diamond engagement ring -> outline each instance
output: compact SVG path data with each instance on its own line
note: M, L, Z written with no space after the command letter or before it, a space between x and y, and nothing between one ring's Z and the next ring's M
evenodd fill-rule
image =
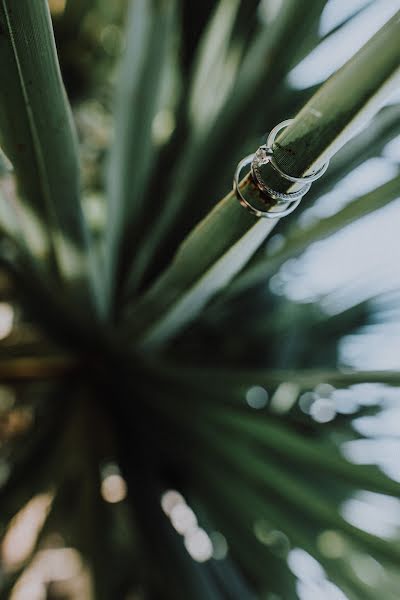
M255 153L247 156L238 163L234 176L233 189L240 203L255 216L273 219L280 218L288 215L296 209L304 195L310 190L311 183L323 175L328 167L330 161L327 161L315 172L303 177L296 177L286 174L277 163L274 156L274 142L278 132L292 123L295 119L289 119L282 122L272 129L268 136L267 143L259 147ZM295 191L283 193L270 187L264 178L260 167L269 164L282 177L291 183L304 184ZM261 198L267 208L264 210L256 205L247 197L243 193L240 188L240 181L246 169L250 173L253 182L261 193ZM278 208L283 205L282 210Z

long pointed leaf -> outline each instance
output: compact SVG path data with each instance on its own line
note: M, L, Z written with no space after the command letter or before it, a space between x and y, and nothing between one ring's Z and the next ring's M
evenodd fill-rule
M311 42L310 31L316 30L318 19L326 0L314 0L306 13L296 0L285 0L282 5L273 28L264 27L248 48L231 93L209 125L201 130L195 129L191 131L172 175L167 197L162 213L157 218L138 252L127 287L129 293L136 289L155 254L161 259L164 252L163 240L171 233L173 224L183 226L185 232L212 207L212 197L206 198L202 192L203 181L216 178L220 170L220 155L229 160L231 147L235 148L247 134L248 128L247 122L253 120L257 115L261 97L275 89L286 74L288 64L284 61L295 62L295 56L302 57L300 47ZM191 201L194 194L198 202Z
M122 62L116 99L116 119L114 140L111 153L108 175L108 210L106 258L110 260L108 265L109 286L115 285L111 280L113 271L115 276L118 265L118 254L128 235L132 237L139 234L140 219L146 209L144 202L146 190L157 149L152 137L152 127L154 119L160 107L160 96L166 71L170 67L171 55L171 45L174 41L176 4L174 0L167 2L160 0L131 0L126 35L126 51Z
M10 0L0 0L0 68L2 83L0 98L0 129L2 146L13 166L24 199L40 220L45 224L59 273L63 281L72 283L80 280L79 292L89 302L93 302L93 288L94 266L91 262L89 242L80 202L80 173L75 132L59 69L47 0L21 0L17 2Z
M392 201L400 197L400 175L374 190L352 201L337 213L318 222L314 225L303 229L297 228L286 239L281 249L273 255L267 258L261 258L253 265L244 271L231 285L228 294L234 294L260 283L266 282L268 277L278 270L281 265L290 257L298 255L314 242L321 240L325 238L360 218L382 208Z
M171 265L145 296L131 316L137 324L130 331L141 339L140 344L143 349L161 345L196 317L205 304L240 271L272 228L272 224L258 221L239 206L235 195L231 192L214 210L209 217L194 230L181 247ZM400 79L400 71L398 59L398 37L400 33L400 20L397 14L335 75L325 83L306 105L280 138L277 146L276 159L286 171L292 173L296 164L296 175L301 175L334 155L381 107L383 101ZM290 189L290 184L276 174L271 176L271 185L277 189ZM248 176L242 182L244 193L252 193L257 200L257 190ZM229 240L232 249L227 251L227 245L215 235L224 230L224 240ZM201 286L197 285L202 273L206 277ZM240 245L245 239L247 251ZM229 257L227 269L224 255ZM335 107L329 100L335 97ZM364 77L364 70L368 70L368 77ZM349 87L353 93L348 94Z

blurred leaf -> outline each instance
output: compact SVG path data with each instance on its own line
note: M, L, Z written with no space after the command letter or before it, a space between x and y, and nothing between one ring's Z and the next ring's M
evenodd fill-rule
M173 412L169 406L168 419L178 420L183 447L187 448L186 460L195 466L196 477L202 480L195 484L197 493L204 493L204 485L208 491L208 511L217 511L218 521L224 522L229 541L235 547L236 537L243 541L242 527L253 512L249 525L254 526L256 521L265 518L271 530L282 530L289 537L288 541L297 544L318 558L325 566L326 560L319 552L316 545L317 534L330 526L346 535L363 550L396 564L399 551L398 544L386 542L357 528L345 521L339 513L339 507L329 487L323 485L324 475L330 482L336 474L336 488L346 472L345 478L352 489L365 484L374 487L379 480L380 491L398 496L399 486L377 471L364 469L364 478L358 465L353 465L336 455L336 451L330 454L327 443L322 447L297 435L292 440L296 438L300 445L287 444L289 438L274 438L279 428L253 417L248 417L248 424L252 421L258 429L258 436L253 428L247 430L247 419L243 411L235 417L229 415L229 411L219 409L214 402L208 406L197 403L195 413L188 414L179 403ZM331 570L335 580L348 585L355 590L360 589L356 579L331 565ZM239 559L239 564L255 552L257 541L253 538L253 552L249 548ZM310 465L316 467L321 459L319 478L313 473L310 477ZM236 421L235 432L224 426L228 422ZM306 460L302 452L308 442L310 453ZM259 568L258 581L262 580L263 571ZM231 528L227 530L229 514L232 521ZM261 451L260 443L268 451L268 455ZM225 496L224 500L220 501L218 510L218 496ZM241 480L241 487L237 487L237 477ZM326 460L327 472L321 464ZM188 422L192 423L189 434ZM305 461L301 466L302 454ZM284 455L289 461L282 461ZM167 416L165 406L162 411ZM221 481L221 471L225 475ZM334 462L337 466L331 471ZM313 453L312 462L308 460Z
M400 134L400 106L397 104L392 106L384 107L365 129L344 146L340 153L336 154L331 163L329 168L324 177L314 182L309 195L304 203L304 208L308 205L310 200L330 191L339 179L343 178L368 159L379 155L387 143Z
M322 42L326 39L333 35L338 31L356 18L361 14L368 8L373 4L374 0L369 0L363 4L342 20L321 37L320 41Z
M298 114L293 124L284 130L275 146L275 159L285 172L295 176L301 176L320 166L338 152L344 144L363 128L382 106L386 100L397 87L400 80L400 72L397 41L400 29L398 12L340 69L326 82ZM276 184L282 186L282 179L270 169L269 184L274 188ZM338 90L342 90L339 100L336 95ZM345 94L347 89L352 89L352 94ZM286 188L291 186L286 182Z
M220 163L220 155L229 161L230 150L241 144L249 129L248 123L255 114L259 114L259 100L264 94L268 95L286 73L286 60L293 61L293 51L299 53L299 45L306 40L312 46L310 31L316 30L319 17L326 0L313 1L309 10L305 13L298 3L292 0L285 0L279 13L273 27L264 26L251 42L244 57L235 82L227 99L203 130L190 129L182 149L182 153L172 173L162 213L157 217L138 251L127 286L127 292L132 293L142 281L146 270L156 253L159 262L163 262L165 251L163 247L164 238L169 234L174 224L186 233L212 206L213 197L207 198L203 192L203 181L213 181L218 175L220 165L215 174L215 165ZM237 41L235 46L229 49L225 64L224 70L235 70L237 53L242 52ZM204 85L197 103L207 104L207 98L216 94ZM201 48L210 33L206 30L203 35L197 62L209 58L201 55ZM182 210L190 197L191 202L186 211ZM220 61L219 57L214 54L214 61ZM193 194L199 199L193 203Z
M6 197L2 193L1 187L0 190L0 232L2 236L4 235L13 238L17 233L18 227L15 213L12 208L9 204Z
M346 570L337 558L333 560L322 554L318 548L317 537L321 530L315 521L306 520L298 511L289 511L262 492L255 491L249 486L241 486L240 495L237 491L237 482L235 474L225 470L224 486L219 486L218 473L211 466L200 460L198 466L199 472L206 477L212 495L209 499L210 510L218 515L218 521L227 521L227 513L231 508L231 529L225 530L230 533L229 538L231 552L238 552L239 562L245 564L250 559L254 570L256 566L252 558L261 551L262 545L270 546L274 549L273 540L280 541L282 545L295 546L302 548L317 560L323 567L330 578L340 585L341 589L353 600L359 600L361 592L363 599L374 600L371 590L358 579L350 569ZM241 521L247 522L254 538L249 540L249 545L240 554L239 550L243 545L243 537L238 535L237 518L240 513ZM256 574L256 578L260 580L264 569L261 564ZM293 576L287 568L286 577L286 585ZM263 535L256 539L257 525ZM284 570L284 563L281 559L280 569ZM220 507L218 507L218 496L220 496ZM280 593L285 584L280 586ZM297 593L293 597L298 598Z
M76 279L80 280L79 292L89 303L93 301L95 273L88 238L80 204L80 178L75 133L69 108L60 76L48 6L46 0L39 0L34 3L27 0L22 0L16 4L9 0L2 0L0 4L0 69L3 74L3 86L0 98L0 126L2 146L13 165L22 194L43 226L42 235L47 238L58 272L65 284L74 286ZM101 295L97 294L97 307L101 305Z
M209 368L197 368L186 365L184 369L179 369L172 364L155 363L154 368L161 373L169 374L173 378L177 377L185 381L195 381L197 385L219 387L234 390L242 390L244 386L249 387L255 385L276 386L284 382L291 382L296 384L300 390L312 389L321 383L328 383L337 387L345 387L362 383L380 383L398 387L400 383L400 371L357 371L333 369L329 370L309 369L276 370L264 369L231 369L219 367L215 369Z
M110 280L118 273L118 255L127 238L137 236L140 230L140 221L143 211L147 210L145 205L146 189L157 150L153 137L152 129L155 117L160 109L160 95L164 78L171 67L171 53L176 33L176 1L167 2L160 0L131 0L126 35L126 48L120 71L116 102L116 112L114 141L111 152L108 176L108 217L106 258L109 262L108 267L109 287L116 284Z
M309 440L285 427L281 427L274 423L268 423L268 420L246 415L241 411L237 413L213 410L213 417L224 426L231 428L238 433L246 434L251 441L257 442L263 447L291 460L292 462L301 466L313 468L322 473L342 480L356 488L366 489L377 493L388 494L396 497L400 497L400 484L395 482L386 476L375 467L351 464L340 455L338 449L330 443L319 443L314 440Z
M37 379L42 380L50 379L70 375L78 372L81 366L77 360L73 358L67 357L46 356L44 357L33 357L9 359L3 359L0 365L0 381L31 380Z
M161 276L132 311L132 318L136 325L131 332L142 337L141 347L153 347L163 343L196 317L205 304L240 271L271 230L276 221L258 220L242 209L232 191L193 232L183 243L170 266ZM302 164L301 173L331 157L380 107L385 96L400 76L396 51L400 24L398 18L393 18L335 75L325 83L307 104L279 139L284 141L277 144L277 161L286 152L287 156L299 156L296 165ZM258 190L248 175L242 182L243 192L257 198ZM275 189L290 188L289 182L285 181L276 174L271 177L279 183L270 183ZM353 92L350 97L345 91L351 83ZM369 77L363 78L363 69L368 69ZM330 98L335 98L335 106L330 106ZM287 138L290 144L287 151L284 142Z
M232 277L241 269L263 241L275 222L267 220L257 220L243 209L231 193L223 200L183 243L175 257L171 266L158 280L130 314L135 327L128 331L130 336L137 335L138 326L142 331L147 326L150 330L141 344L142 348L157 345L178 331L189 321L195 317L210 298L229 282Z
M94 305L86 301L94 287L88 278L103 273L91 259L92 244L87 240L80 205L79 167L69 110L62 87L45 0L0 0L0 60L6 92L0 95L0 122L6 150L13 162L22 198L16 201L8 166L2 176L6 231L1 230L0 259L12 279L13 295L1 300L15 303L15 329L0 345L0 442L0 509L2 526L35 494L51 488L55 493L52 510L42 532L43 543L54 532L80 553L93 578L93 595L100 599L133 597L209 600L296 600L303 575L292 568L290 549L303 549L323 567L321 582L328 578L351 600L396 599L400 580L395 571L400 558L400 540L381 538L353 525L345 509L364 495L384 494L381 500L398 507L400 485L375 467L354 464L345 458L345 442L370 442L355 430L354 418L381 418L399 395L400 371L340 371L340 338L371 321L371 302L362 301L335 315L325 313L317 302L303 305L271 292L263 282L291 256L398 197L399 177L356 199L331 217L303 229L292 226L301 209L279 225L287 237L281 249L262 257L261 244L277 221L255 220L230 193L186 236L229 183L235 160L258 145L261 133L302 106L316 89L294 91L289 88L288 71L321 41L318 27L325 0L311 2L242 0L194 3L146 0L70 0L63 15L55 18L59 50L80 123L86 209L94 195L100 216L94 238L107 279L96 290L105 321L95 321ZM315 94L276 143L276 155L286 169L301 175L335 155L327 175L315 184L303 208L370 156L376 156L398 131L398 106L386 107L371 121L398 80L399 14ZM326 389L338 413L332 422L321 424L304 408L299 394L307 390L312 401L328 382L340 390ZM227 558L209 558L200 565L189 544L195 523L213 540L224 540ZM109 115L115 82L115 61L121 47L121 15L129 4L125 53L116 86L115 137L110 143ZM166 509L164 492L174 489L183 495L193 528L177 528L176 513ZM355 561L368 560L385 574L369 584ZM255 411L249 399L254 385L271 401L264 410ZM104 492L109 475L123 487L118 502L112 503ZM320 541L327 532L339 540L340 552L335 558ZM263 203L249 177L241 183L255 203ZM350 414L342 414L335 402L350 395ZM284 191L289 184L267 171L268 180ZM396 295L382 308L397 318ZM24 412L30 417L7 432L7 425ZM77 107L79 89L93 95ZM113 146L105 178L103 170L108 145ZM78 261L83 270L72 274L73 255Z
M265 283L270 275L278 271L280 266L291 257L297 256L313 243L323 239L361 218L381 208L400 197L400 176L396 176L388 182L360 197L353 200L337 213L319 221L314 225L303 228L293 229L285 240L281 250L268 257L261 257L239 275L230 287L227 294L235 294L258 284Z
M239 63L240 53L239 48L231 48L230 39L240 5L240 0L219 0L200 42L196 58L196 63L193 68L193 78L189 95L188 105L189 117L193 128L199 136L205 128L209 128L214 121L233 84Z
M62 19L70 26L73 24L75 26L81 22L89 11L96 5L97 0L66 0L66 4L65 9L62 15Z

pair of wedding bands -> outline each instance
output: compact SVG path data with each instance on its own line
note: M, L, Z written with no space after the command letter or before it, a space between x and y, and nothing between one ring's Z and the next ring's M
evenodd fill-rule
M248 155L238 163L234 176L233 187L235 193L240 203L255 216L273 219L280 218L286 216L295 210L300 203L304 195L309 191L312 182L316 180L325 173L329 165L329 161L325 162L317 171L309 175L302 177L296 177L289 175L282 170L277 163L274 157L273 150L275 139L279 131L291 124L295 119L289 119L282 122L272 129L268 136L267 143L263 145L253 154ZM250 166L252 178L258 189L265 198L265 203L271 205L267 210L262 210L254 205L245 197L240 189L239 183L242 177L244 170ZM303 184L298 190L285 193L275 190L268 185L263 178L260 167L269 163L279 175L291 183ZM277 205L284 205L287 207L280 210L274 210ZM272 207L271 200L275 201Z

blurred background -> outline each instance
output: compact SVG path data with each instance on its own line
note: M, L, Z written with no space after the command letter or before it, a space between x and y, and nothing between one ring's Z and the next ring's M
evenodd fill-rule
M255 296L261 301L254 311L254 328L259 327L257 318L265 305L276 308L278 318L272 346L251 330L251 316L243 331L240 323L222 338L217 332L226 331L244 308L239 302L209 308L201 322L175 343L177 356L185 354L189 348L216 341L214 351L217 357L220 343L229 362L245 362L252 346L260 363L282 368L336 365L345 370L400 370L400 198L324 240L312 244L300 255L285 262ZM85 211L95 235L103 229L105 217L103 167L113 135L112 104L119 59L125 46L123 25L126 2L122 0L77 1L49 0L63 75L72 104L81 142ZM0 548L1 576L15 578L9 600L89 600L93 597L92 576L79 550L67 544L69 535L50 526L28 567L21 569L36 546L38 535L55 498L51 491L32 497L4 529ZM400 390L376 384L360 384L343 391L327 386L300 395L299 408L306 418L322 425L346 418L356 437L351 441L344 437L340 447L347 458L357 464L375 464L400 483ZM319 85L351 57L400 7L400 0L328 0L319 20L318 42L286 75L283 83L288 101L272 105L269 126L291 116ZM400 172L400 126L398 135L365 153L365 159L328 189L306 200L295 227L307 227L329 216L359 196L377 188ZM37 386L0 384L0 481L6 481L10 473L8 454L10 445L36 423L46 428L46 416L41 413L43 389ZM43 336L17 302L11 281L5 272L0 272L0 358L41 347ZM341 512L349 522L384 539L400 538L400 500L362 491L342 503ZM288 553L288 565L298 579L297 589L300 600L343 600L348 597L327 578L321 566L306 552L296 547ZM186 80L172 65L165 87L166 100L154 120L152 129L154 144L163 149L176 133L179 97ZM188 2L180 17L185 43L178 52L181 71L189 71L195 46L215 2L206 0L198 7ZM126 484L115 461L103 464L99 475L102 501L116 506L111 527L117 537L124 519ZM199 536L186 548L195 560L222 559L227 555L226 539L216 531L213 536ZM363 583L379 587L385 577L381 567L371 556L352 555L354 571ZM268 26L280 9L280 0L263 0L257 4L257 22L245 33L250 40L253 28ZM267 128L258 122L236 152L236 160L260 144ZM343 552L343 541L334 531L326 531L319 541L321 552L330 555ZM271 402L269 391L256 385L248 390L245 401L257 411ZM278 252L292 223L278 228L262 250L270 257ZM231 187L234 156L210 195L215 200ZM1 186L4 194L13 195L13 186L6 157L0 159ZM180 507L176 529L184 527L179 519L186 502L172 491L164 497L164 509L169 515L168 501ZM71 482L85 476L85 469L71 458ZM311 323L317 329L309 347L300 340ZM400 93L388 100L385 110L399 113ZM141 600L145 597L139 589L132 589L123 600ZM208 98L211 107L201 110L217 111L220 99ZM196 119L202 120L202 111L195 106ZM291 390L280 390L287 402ZM226 87L229 91L229 73L225 71ZM63 511L84 510L73 505ZM318 323L324 323L320 339ZM322 344L316 356L314 345ZM72 527L67 518L65 528Z

